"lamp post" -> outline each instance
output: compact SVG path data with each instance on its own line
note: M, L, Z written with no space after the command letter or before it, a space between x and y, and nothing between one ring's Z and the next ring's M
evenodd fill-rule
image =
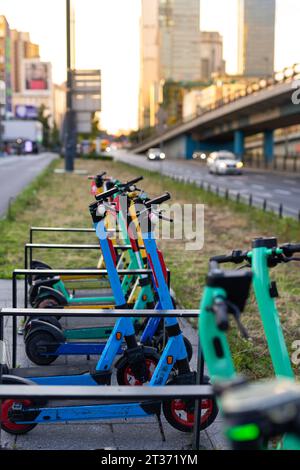
M73 89L72 50L73 46L72 41L71 10L71 0L66 0L66 28L67 50L67 80L66 103L66 115L65 138L65 172L74 172L74 160L76 155L75 128L75 123L73 107Z

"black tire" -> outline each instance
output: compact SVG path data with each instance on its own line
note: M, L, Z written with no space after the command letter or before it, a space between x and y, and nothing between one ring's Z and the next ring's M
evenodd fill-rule
M174 400L163 401L163 409L164 415L169 424L175 429L182 432L189 433L193 432L194 425L194 421L190 418L194 417L194 411L195 401L190 400L172 399ZM218 407L215 399L202 400L202 409L206 406L207 412L203 416L203 420L201 423L200 430L202 431L208 428L215 420L218 414ZM185 421L180 415L180 406L182 406L182 412L187 415L187 419ZM205 376L204 379L204 384L210 384L209 378ZM176 385L176 380L171 380L168 385ZM174 412L178 410L178 414Z
M9 410L14 403L22 403L28 406L35 406L38 404L31 400L16 400L11 399L2 401L2 406L0 410L1 414L1 429L7 433L11 435L22 435L26 434L36 427L38 424L19 425L14 423L10 421L9 416ZM3 384L8 385L29 385L27 381L20 378L15 377L3 376L2 378Z
M34 308L39 309L52 309L62 307L54 297L49 297L47 298L38 299L35 303L34 306ZM58 319L57 320L61 319L61 316L55 316L54 318Z
M168 338L166 336L166 339L162 333L155 341L154 339L153 345L157 350L159 354L161 354L163 350L163 345L167 343ZM186 348L189 362L190 362L193 356L193 347L191 343L187 337L183 336L184 341Z
M155 369L159 361L160 356L154 352L150 353L146 352L144 354L147 365L148 371L148 382L142 383L136 379L131 369L128 359L121 367L117 369L117 373L116 373L118 385L123 386L141 386L147 384L150 380Z
M52 268L48 265L47 264L40 261L33 260L31 263L30 269L37 270L51 270ZM32 285L33 282L37 280L44 279L46 279L53 276L49 275L34 275L28 277L28 281L29 285Z
M57 348L58 347L58 343L54 336L50 333L45 331L41 331L37 330L37 331L31 334L25 341L25 349L27 357L35 364L40 366L44 366L52 364L59 357L54 355L52 356L45 356L41 355L38 351L38 347L44 345L45 343L50 344Z
M36 320L41 320L46 323L53 325L58 328L62 331L63 330L62 326L57 318L49 316L50 317L33 317L27 318L27 320L25 324L24 328L23 337L25 342L27 337L27 336L32 330L33 332L34 327L31 327L29 330L29 325L31 321ZM38 324L35 328L39 328Z

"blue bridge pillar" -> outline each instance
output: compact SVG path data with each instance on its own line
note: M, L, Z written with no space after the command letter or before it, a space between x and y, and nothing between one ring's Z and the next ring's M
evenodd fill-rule
M268 163L272 162L274 158L274 131L272 130L268 130L264 132L264 154L265 162Z
M234 152L236 156L242 159L244 155L245 151L245 139L243 131L237 130L239 131L235 131L234 136Z

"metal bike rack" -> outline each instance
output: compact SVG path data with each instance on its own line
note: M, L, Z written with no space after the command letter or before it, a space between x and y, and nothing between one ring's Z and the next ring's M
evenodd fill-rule
M107 275L107 270L87 270L79 270L53 269L44 270L22 269L18 269L13 271L12 278L12 307L17 309L17 277L24 277L24 304L25 310L28 306L28 277L36 274L48 276L52 275L71 276L84 276L99 277ZM121 276L132 275L147 275L152 274L152 271L149 269L132 270L127 269L123 270L118 270L118 274ZM13 317L13 364L17 363L16 362L17 346L17 322L16 317ZM170 274L168 271L168 279L170 282Z
M100 250L99 244L90 244L86 245L76 244L41 244L43 243L36 244L30 243L25 245L24 250L24 269L28 269L31 268L33 259L33 249L46 250L58 250L56 249L63 250ZM25 279L24 291L25 307L29 306L28 305L28 276ZM114 248L117 251L126 251L132 249L131 245L115 245Z
M132 389L123 394L125 401L129 398L134 396L137 400L138 397L145 398L145 396L154 398L172 398L180 396L185 396L196 398L196 415L193 440L193 448L198 451L200 447L201 409L201 396L209 399L212 395L212 390L210 386L203 384L204 380L204 360L199 341L196 386L175 387L170 387L174 390L163 390L169 388L167 387L159 387L160 391L157 396L157 390L151 396L151 391L144 392L142 386L135 393ZM139 318L137 317L146 318L156 317L165 318L199 318L199 310L164 310L160 311L152 310L96 310L92 309L81 310L71 309L67 311L60 309L51 309L51 315L63 317L108 318L122 317ZM0 341L4 340L4 317L13 317L13 325L17 326L17 318L25 315L28 317L40 316L38 317L49 316L49 309L30 309L4 308L0 310ZM13 348L15 348L15 360L16 358L16 331L13 326ZM121 398L119 393L120 387L115 387L116 398ZM33 270L28 270L25 274L23 269L18 271L23 271L23 275L26 275L37 272ZM92 398L105 398L106 394L101 395L101 389L98 395ZM147 274L151 270L140 270L139 274ZM197 392L196 387L203 388L204 394ZM107 395L112 398L110 391L112 387L107 387ZM191 392L192 395L186 395L185 393ZM73 390L66 390L67 394ZM52 392L57 393L53 387ZM42 394L38 388L37 392ZM0 393L2 388L0 384ZM205 395L209 392L209 396Z

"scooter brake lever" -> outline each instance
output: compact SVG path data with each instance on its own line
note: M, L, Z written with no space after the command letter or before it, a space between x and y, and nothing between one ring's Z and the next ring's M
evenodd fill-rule
M241 334L244 339L249 340L251 339L249 334L247 330L241 321L241 313L239 309L236 305L231 302L227 300L227 304L230 308L232 314L235 320L239 330Z

